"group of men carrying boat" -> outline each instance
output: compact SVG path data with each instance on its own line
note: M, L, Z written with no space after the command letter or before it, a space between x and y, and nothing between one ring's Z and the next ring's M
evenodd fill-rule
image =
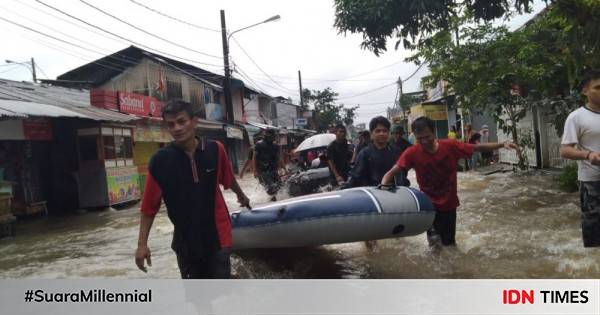
M162 200L166 203L169 218L175 227L172 247L176 254L182 278L230 278L231 221L219 185L236 193L240 205L250 207L250 202L236 181L229 161L222 144L194 136L198 119L190 104L182 101L170 101L163 109L163 120L175 141L157 152L150 161L148 176L141 209L141 222L135 260L140 270L147 271L144 262L151 263L151 255L147 244L150 229ZM459 160L469 158L475 152L487 152L502 148L519 149L511 142L470 144L450 139L436 139L434 122L426 117L417 118L411 125L416 141L415 145L407 145L401 134L396 136L393 145L388 142L391 124L386 118L380 116L372 119L369 125L371 142L354 155L354 165L351 169L344 126L336 126L336 139L328 147L330 169L333 182L342 189L359 186L395 185L402 186L411 185L406 176L408 171L414 168L419 189L428 196L436 209L433 225L427 232L428 241L446 246L455 244L456 210L459 205L457 190L457 168ZM580 161L578 178L581 182L582 220L584 247L600 247L600 72L591 72L582 83L582 92L588 99L588 103L571 114L566 122L561 151L563 157ZM266 131L264 139L256 143L253 161L255 175L272 196L281 183L277 171L280 166L274 131Z

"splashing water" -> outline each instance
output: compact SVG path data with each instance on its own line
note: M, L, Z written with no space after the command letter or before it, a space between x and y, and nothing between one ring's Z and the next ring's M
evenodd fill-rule
M429 248L424 235L379 241L375 251L368 251L362 243L339 244L310 248L276 250L244 251L233 255L232 263L235 276L241 278L600 278L600 249L584 249L581 240L578 193L561 193L548 175L519 176L509 173L484 176L477 173L460 173L458 177L460 205L457 220L457 246L448 248ZM139 212L136 207L127 210L79 213L61 217L52 217L18 223L16 237L0 239L0 278L178 278L179 274L174 254L170 248L173 228L163 207L157 216L150 235L153 266L146 275L135 267L133 255L137 242ZM248 176L239 182L253 205L268 203L270 198L254 178ZM232 210L237 208L235 194L227 190L224 194L227 203ZM284 187L277 195L278 201L289 197ZM416 183L411 173L411 182Z

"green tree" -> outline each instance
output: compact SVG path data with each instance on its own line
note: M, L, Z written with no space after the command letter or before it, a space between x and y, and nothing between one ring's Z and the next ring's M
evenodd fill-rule
M341 121L347 126L353 125L354 120L356 117L356 115L355 110L359 108L359 105L348 108L343 107L343 115Z
M335 0L335 26L340 33L361 33L363 37L362 47L372 51L376 54L386 51L387 39L397 38L396 48L402 43L405 48L414 49L428 41L431 35L443 30L447 31L455 29L456 18L461 15L468 17L469 22L477 23L490 21L516 13L526 12L530 11L533 0L406 0L399 1L380 0Z
M339 94L329 87L323 90L313 90L303 89L303 96L306 103L311 104L313 108L313 114L317 131L321 132L325 132L333 125L339 123L343 123L350 126L353 122L355 117L355 111L359 106L344 108L344 104L336 105L337 98Z

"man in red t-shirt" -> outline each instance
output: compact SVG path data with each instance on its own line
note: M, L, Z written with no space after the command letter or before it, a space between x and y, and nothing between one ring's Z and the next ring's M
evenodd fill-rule
M432 228L427 231L428 240L431 246L440 240L443 245L455 245L456 209L459 205L459 200L457 194L457 163L459 159L471 157L474 151L491 151L502 148L517 149L516 145L512 143L497 143L471 144L449 139L437 140L434 135L435 125L433 121L426 117L421 117L412 122L412 129L415 135L417 144L405 150L398 160L395 166L384 175L381 183L385 185L389 184L397 173L403 170L415 169L417 181L421 190L429 197L436 209L436 213Z

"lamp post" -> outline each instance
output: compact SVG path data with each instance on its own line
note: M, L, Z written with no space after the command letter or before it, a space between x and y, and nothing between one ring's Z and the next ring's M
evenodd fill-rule
M31 68L30 70L32 73L32 78L34 83L37 83L36 70L34 58L31 58L31 61L20 62L16 62L11 60L6 60L4 61L8 64L19 64L23 65L30 64Z
M229 41L233 34L240 31L262 24L270 22L279 20L281 16L277 15L273 16L261 22L236 30L232 32L227 35L227 32L225 18L225 10L220 10L221 21L222 39L223 49L225 78L224 87L225 101L226 105L227 121L229 123L233 123L234 121L232 100L231 91L231 74L229 62Z
M223 85L224 90L225 102L226 120L228 124L234 124L234 115L231 91L231 74L229 62L229 41L232 35L237 32L262 24L279 20L281 16L276 15L258 23L233 31L228 36L226 27L225 14L225 10L220 10L222 38L225 81ZM236 150L230 145L230 156L233 164L233 168L237 173L238 167Z

